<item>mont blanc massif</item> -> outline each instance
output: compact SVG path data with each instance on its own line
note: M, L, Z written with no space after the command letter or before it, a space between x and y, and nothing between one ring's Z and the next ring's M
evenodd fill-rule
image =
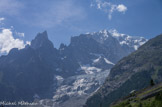
M135 90L139 90L149 86L149 82L151 78L157 83L160 83L162 80L162 68L160 64L162 64L162 34L150 40L148 40L142 37L137 37L119 33L115 30L100 30L102 31L92 33L82 34L78 36L71 37L70 45L61 44L59 48L55 48L52 43L48 38L47 30L43 32L37 34L35 38L32 40L30 45L26 45L25 48L19 50L15 48L11 49L9 53L0 57L0 92L4 92L0 96L0 100L13 101L22 101L34 102L38 104L38 105L32 107L108 107L115 101L125 96L129 95L130 91Z

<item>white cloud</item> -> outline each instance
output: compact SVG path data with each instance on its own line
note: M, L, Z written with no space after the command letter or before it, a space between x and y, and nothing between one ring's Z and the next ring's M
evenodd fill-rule
M116 7L116 9L120 12L124 12L128 9L127 8L125 5L121 4Z
M16 38L15 39L13 35L16 35L20 37L24 37L25 35L24 33L15 31L13 26L11 26L11 29L5 28L2 26L0 26L0 54L5 54L9 52L12 48L16 48L20 49L24 48L26 44L29 44L30 46L30 42L28 41L27 40L25 44L24 41L20 39ZM2 24L2 21L6 20L5 19L4 17L0 17L0 24Z
M19 32L15 32L16 35L22 37L26 36L25 35L24 33Z
M96 8L103 11L108 14L108 18L111 19L112 17L113 12L115 11L123 13L125 13L126 10L127 12L127 7L125 5L121 4L117 5L118 4L113 4L110 2L98 0L94 0L96 1L90 4L92 5L89 6L93 7L97 7Z
M112 18L112 14L116 9L116 5L112 5L111 4L110 9L108 13L108 18L111 19Z
M31 45L31 42L30 41L26 41L26 45Z
M12 29L2 29L2 31L0 33L0 53L8 53L12 48L16 48L21 49L25 47L24 41L19 39L15 39L13 36L13 34L11 30Z
M0 22L4 20L6 19L2 17L0 17L0 18Z
M0 11L1 15L3 12L3 14L12 15L18 14L20 10L23 6L21 2L16 0L0 0Z
M101 9L101 4L98 3L97 6L98 9Z
M4 17L0 17L0 25L3 25L2 21L6 20L5 19Z

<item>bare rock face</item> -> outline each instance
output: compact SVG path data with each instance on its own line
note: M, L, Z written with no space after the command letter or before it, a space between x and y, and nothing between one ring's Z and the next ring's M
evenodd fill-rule
M136 51L125 57L118 62L111 70L109 75L106 79L106 80L100 89L89 98L88 99L85 105L85 107L98 107L101 103L103 106L104 107L109 107L111 103L127 95L133 90L139 90L148 86L149 86L150 82L151 78L152 79L157 83L161 82L162 80L162 68L161 70L162 59L161 54L162 56L162 35L160 35L150 40L143 45Z

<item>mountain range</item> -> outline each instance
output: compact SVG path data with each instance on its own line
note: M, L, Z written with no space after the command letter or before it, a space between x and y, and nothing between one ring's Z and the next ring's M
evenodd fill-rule
M151 39L143 45L136 51L132 53L126 57L123 58L111 69L110 74L109 74L101 88L99 89L89 98L88 99L85 105L85 107L98 107L102 105L102 107L109 107L111 103L125 96L129 95L129 94L132 90L136 90L137 91L144 88L149 86L150 84L150 80L152 80L156 83L155 84L162 82L162 55L162 35L160 35L156 37L152 39Z
M43 106L66 107L81 107L85 102L88 97L98 90L98 89L103 83L107 87L105 79L109 74L110 69L114 66L118 66L120 64L114 65L122 58L128 55L132 52L138 49L138 47L144 44L147 40L142 37L134 37L124 34L120 34L115 31L102 30L102 31L92 33L82 34L78 36L72 37L69 45L61 44L59 48L57 49L54 47L52 42L48 38L47 32L45 31L42 33L38 33L36 37L31 41L31 45L27 45L24 49L19 50L15 48L9 51L8 55L4 55L0 57L0 100L13 101L18 101L22 100L27 101L35 101ZM118 72L114 71L109 77L115 77L113 76L119 74L123 71ZM119 83L117 83L113 84L113 89L117 87L114 85ZM125 79L122 81L126 81ZM112 68L111 73L113 69Z

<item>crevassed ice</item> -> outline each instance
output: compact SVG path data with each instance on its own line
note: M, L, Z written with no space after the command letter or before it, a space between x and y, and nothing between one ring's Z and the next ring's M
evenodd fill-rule
M82 64L81 69L85 71L86 74L93 74L95 72L100 72L102 70L100 68L92 67L89 65L83 65Z

